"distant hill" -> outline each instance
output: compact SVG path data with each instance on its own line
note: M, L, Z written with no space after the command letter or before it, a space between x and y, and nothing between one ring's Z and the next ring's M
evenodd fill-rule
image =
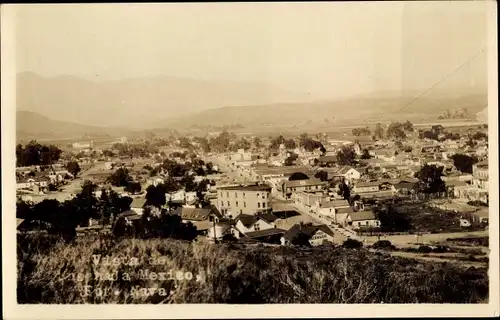
M34 112L26 111L17 111L16 116L16 140L19 141L51 139L78 139L85 135L118 135L125 134L128 130L117 128L109 128L93 126L88 126L76 123L54 120Z
M247 128L266 127L298 126L312 124L351 125L360 124L372 121L388 121L399 120L422 121L434 121L445 110L452 108L467 108L468 114L473 115L484 109L488 96L484 93L473 93L460 96L446 95L442 93L432 97L419 99L412 104L405 108L403 107L413 100L414 96L409 94L402 96L388 94L383 98L379 96L375 97L365 96L358 98L334 101L307 103L274 104L239 107L225 107L204 111L197 114L163 122L166 126L179 129L209 125L217 126L230 125L241 125Z
M70 76L62 76L46 78L30 72L25 72L17 75L17 110L32 111L46 116L55 120L75 122L95 126L125 126L129 128L148 128L155 122L164 127L162 122L158 123L159 119L170 119L210 109L231 105L255 105L293 101L308 101L308 95L284 90L260 83L216 82L163 76L101 81L92 81Z

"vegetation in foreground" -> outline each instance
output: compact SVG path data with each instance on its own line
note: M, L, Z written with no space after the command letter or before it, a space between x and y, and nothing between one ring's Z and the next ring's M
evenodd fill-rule
M60 242L56 236L34 234L18 235L18 303L25 303L278 303L486 303L488 299L488 277L486 269L464 269L449 264L425 262L370 253L363 249L353 249L329 246L312 248L253 246L237 244L207 245L196 242L189 243L176 240L156 239L139 240L135 239L114 240L105 236L85 237L68 243ZM190 271L193 276L192 280L172 280L181 269L185 279ZM129 257L120 264L114 264L112 259L118 257ZM100 254L102 259L96 265L95 256ZM132 256L138 258L138 264L131 263ZM106 265L105 256L111 256L110 264ZM125 274L131 275L131 282L126 279ZM110 282L105 275L112 274Z

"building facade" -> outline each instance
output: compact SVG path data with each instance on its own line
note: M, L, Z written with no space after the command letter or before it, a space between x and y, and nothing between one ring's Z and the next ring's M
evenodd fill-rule
M267 185L260 185L246 185L222 187L217 189L217 208L224 216L231 215L236 218L240 214L254 215L258 213L268 212L272 210L271 201L271 187Z

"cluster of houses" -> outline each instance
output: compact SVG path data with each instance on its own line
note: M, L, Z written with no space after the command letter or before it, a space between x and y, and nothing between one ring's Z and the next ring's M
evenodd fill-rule
M49 184L59 184L72 178L72 175L60 164L53 164L50 168L44 169L40 166L20 167L16 168L16 189L17 193L25 193L42 194L47 191Z

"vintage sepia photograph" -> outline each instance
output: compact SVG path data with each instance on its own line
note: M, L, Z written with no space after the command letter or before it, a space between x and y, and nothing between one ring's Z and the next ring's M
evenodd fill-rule
M50 317L34 307L57 308L78 304L55 318L105 317L90 305L107 306L110 319L121 305L185 305L180 313L161 313L163 317L194 318L194 312L214 316L205 305L278 306L312 305L292 312L297 316L313 316L320 310L338 317L337 308L351 304L349 317L366 310L357 304L383 308L395 304L432 305L457 316L468 306L477 314L498 315L498 172L496 3L488 1L389 2L61 4L2 5L2 207L4 260L9 263L4 272L4 296L11 295L11 318ZM392 316L408 316L412 307L392 309ZM243 316L231 309L229 317ZM244 317L260 317L257 312Z

